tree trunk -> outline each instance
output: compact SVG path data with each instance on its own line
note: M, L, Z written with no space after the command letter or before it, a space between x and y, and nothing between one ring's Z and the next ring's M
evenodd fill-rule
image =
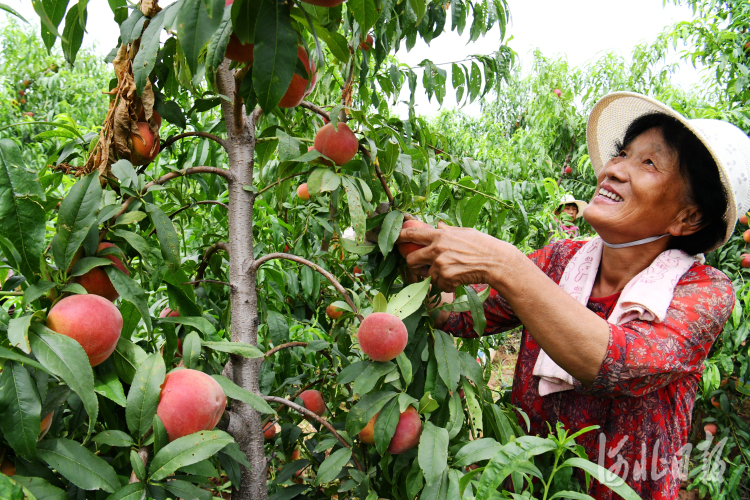
M229 205L228 226L230 254L231 312L231 340L257 345L257 311L256 274L252 267L253 259L253 209L255 194L242 188L253 185L253 165L255 141L255 122L244 115L244 108L235 94L237 90L234 75L228 68L230 62L226 59L217 73L217 85L220 92L233 102L222 99L222 109L228 136L226 142L231 174L228 185L229 193ZM266 464L260 414L244 403L234 400L232 408L235 415L240 418L243 425L233 427L238 431L234 437L252 465L252 471L242 467L241 487L233 489L232 500L263 500L267 499L266 478ZM262 359L250 359L232 356L232 378L237 385L260 395L258 380Z

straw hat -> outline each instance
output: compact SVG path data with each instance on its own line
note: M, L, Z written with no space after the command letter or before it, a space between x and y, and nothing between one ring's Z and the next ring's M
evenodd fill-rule
M616 142L621 141L630 124L636 119L644 115L654 113L662 113L677 119L703 143L715 161L719 171L721 181L727 193L729 202L724 217L727 223L727 231L723 240L709 250L714 250L728 241L732 234L739 214L747 212L750 208L750 138L739 128L725 121L712 119L688 119L664 104L646 96L630 92L615 92L604 97L596 103L590 115L587 126L587 143L591 161L597 175L611 158Z
M572 203L576 204L578 210L577 213L576 219L582 217L583 212L588 205L585 201L577 200L571 194L566 194L558 205L558 209L563 206Z

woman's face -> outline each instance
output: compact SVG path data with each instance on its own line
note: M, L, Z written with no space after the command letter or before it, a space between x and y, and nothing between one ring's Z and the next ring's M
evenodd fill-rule
M609 160L598 176L596 193L584 213L584 218L603 239L611 243L624 243L670 232L675 236L681 233L687 205L687 186L679 170L679 159L677 153L671 149L665 141L660 128L654 128L641 133L615 157Z
M566 214L573 220L577 217L578 211L577 205L574 203L568 203L570 204L566 204L562 210L562 213Z

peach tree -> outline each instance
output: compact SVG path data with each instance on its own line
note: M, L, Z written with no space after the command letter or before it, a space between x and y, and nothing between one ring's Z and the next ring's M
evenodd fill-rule
M441 103L450 84L460 102L472 102L498 87L508 74L514 55L505 45L446 70L427 58L416 69L400 64L394 55L403 43L410 50L420 38L428 43L449 28L477 40L498 24L503 39L509 11L502 0L437 2L380 0L308 0L179 0L162 8L155 0L109 1L120 32L119 45L107 56L114 75L105 89L110 105L92 128L63 116L23 124L50 128L35 140L48 142L47 154L28 164L21 140L0 138L0 235L4 280L0 313L0 423L3 467L10 478L0 477L0 489L11 498L209 498L216 496L246 499L345 496L355 498L492 498L508 488L530 495L586 497L572 473L574 466L609 482L623 497L635 498L627 486L588 461L569 432L558 427L548 439L524 435L524 417L508 406L506 390L490 387L491 366L477 356L488 351L481 295L467 287L451 308L471 312L479 339L455 340L433 326L435 295L427 280L410 284L395 242L405 218L473 226L482 214L509 226L528 217L521 202L499 192L497 183L475 159L435 155L435 137L413 108L418 90ZM57 38L67 65L75 64L87 26L87 1L33 0L45 46L54 53ZM409 119L400 119L393 109L405 93ZM513 239L522 244L529 231L512 231Z

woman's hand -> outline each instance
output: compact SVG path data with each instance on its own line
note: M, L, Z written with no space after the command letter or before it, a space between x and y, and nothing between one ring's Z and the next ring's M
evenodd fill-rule
M443 291L452 292L461 285L488 283L493 269L506 252L517 249L495 238L471 228L456 228L440 223L437 229L416 227L408 228L401 231L397 243L410 242L426 246L413 252L407 256L407 264L418 274L431 277L433 283Z

